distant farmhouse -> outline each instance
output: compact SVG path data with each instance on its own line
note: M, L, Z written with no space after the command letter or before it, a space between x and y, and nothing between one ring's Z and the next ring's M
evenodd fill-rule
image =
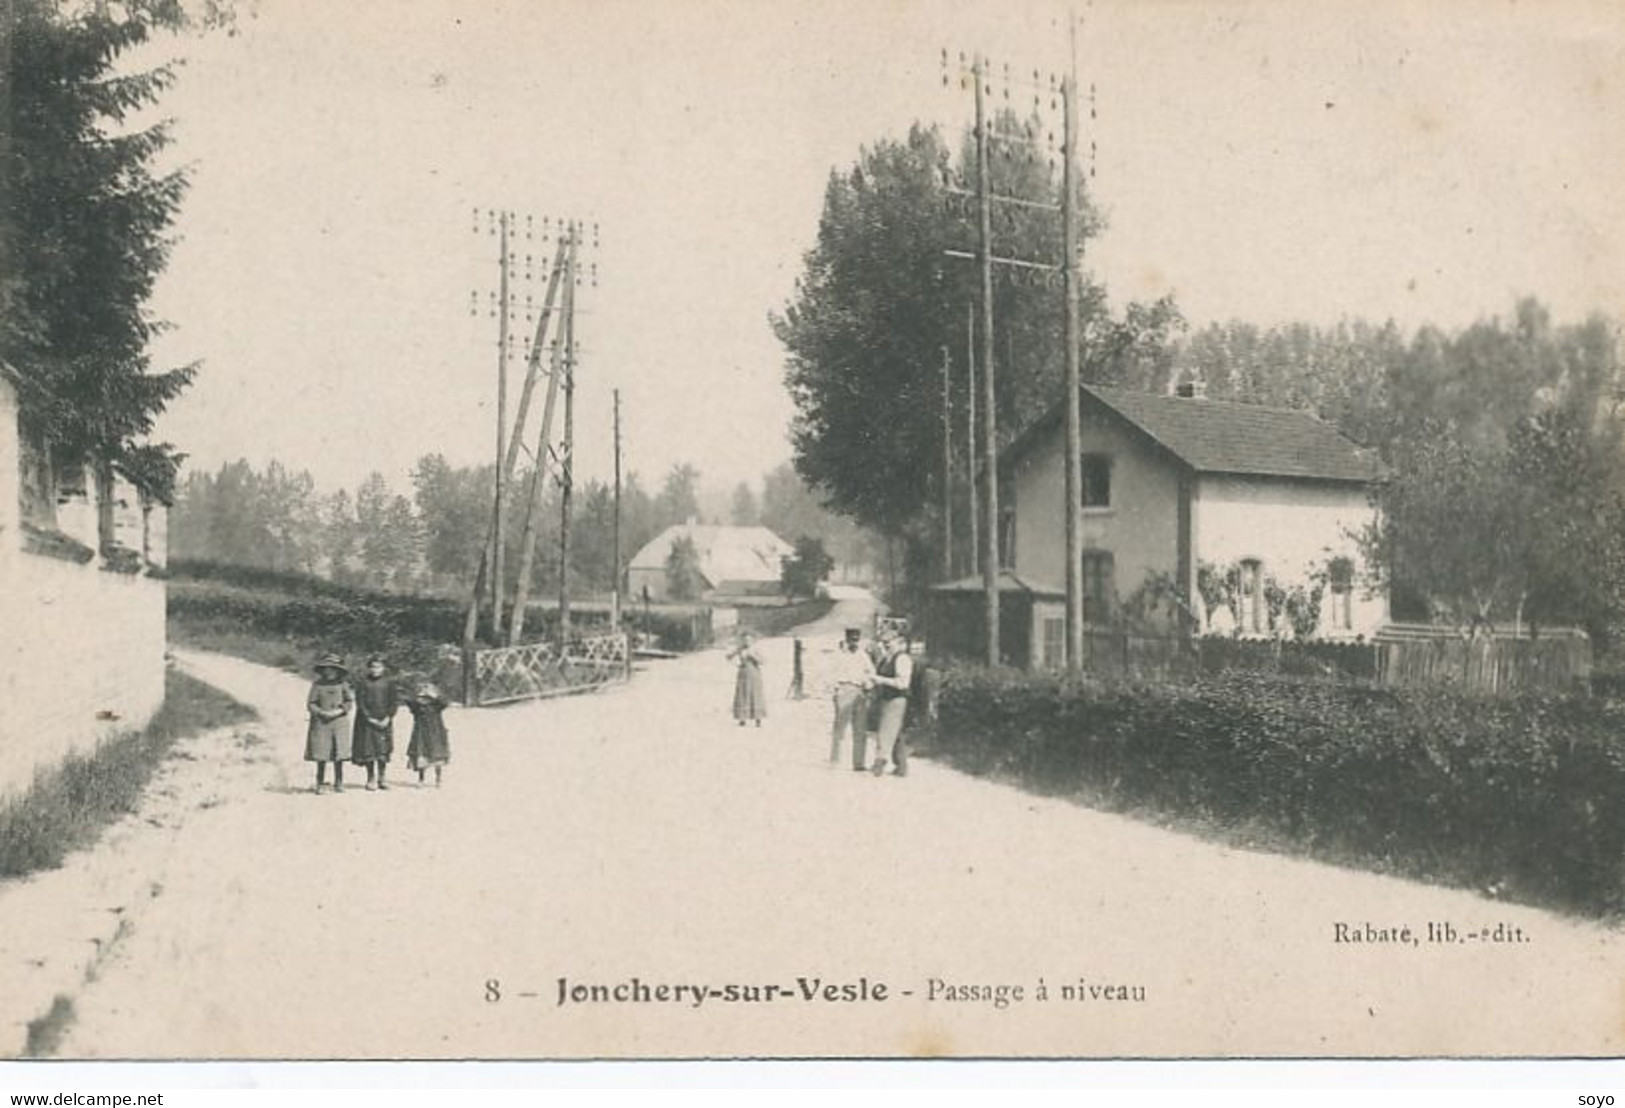
M98 476L85 466L63 471L25 441L19 429L17 392L4 365L0 369L0 630L0 799L27 790L36 770L52 767L72 752L87 752L111 733L145 727L164 699L166 590L162 575L166 560L166 507L113 469Z
M792 546L766 527L702 525L691 519L688 523L668 527L636 553L629 564L630 597L634 602L646 595L656 602L671 597L667 566L674 545L683 537L692 541L696 551L703 599L775 595L780 587L782 560L794 553Z
M1370 489L1379 472L1375 459L1331 426L1303 412L1202 399L1188 386L1172 397L1090 385L1082 389L1082 576L1085 624L1104 627L1161 617L1197 633L1230 633L1250 637L1302 634L1324 638L1369 637L1388 620L1387 595L1364 573L1355 537L1374 519ZM1065 513L1063 409L1058 407L1026 431L1001 457L1001 477L1010 497L1000 528L1009 589L1029 599L1033 662L1052 666L1064 662Z

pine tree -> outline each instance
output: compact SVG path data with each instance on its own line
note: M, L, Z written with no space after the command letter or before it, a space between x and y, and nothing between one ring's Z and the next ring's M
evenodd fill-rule
M169 256L171 225L187 186L183 172L158 173L153 161L170 140L167 121L134 130L125 126L135 114L155 106L174 78L169 66L132 74L119 73L116 64L160 27L180 26L186 18L173 1L68 8L50 0L16 0L11 50L10 212L6 232L11 280L0 319L0 356L18 375L24 433L59 466L90 463L103 473L116 465L160 497L170 498L179 456L170 444L146 442L156 418L193 378L195 365L153 373L146 345L159 327L145 312L145 304Z

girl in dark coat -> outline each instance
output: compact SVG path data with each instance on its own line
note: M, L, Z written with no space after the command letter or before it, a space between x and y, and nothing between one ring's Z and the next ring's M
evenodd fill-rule
M423 783L426 769L433 767L436 788L441 787L443 767L449 762L449 735L442 718L446 702L436 686L428 682L422 682L406 705L414 720L407 753L409 767L417 773L419 784Z
M386 674L386 667L382 658L375 656L368 660L366 675L356 686L356 712L352 742L352 760L367 769L366 790L387 789L385 769L393 753L393 718L400 706L395 679Z
M351 756L349 731L344 721L353 705L353 694L345 678L347 670L337 655L328 653L316 665L317 680L311 686L307 699L308 725L305 759L316 763L315 793L320 794L325 790L325 769L330 761L333 766L333 792L343 793L343 765Z

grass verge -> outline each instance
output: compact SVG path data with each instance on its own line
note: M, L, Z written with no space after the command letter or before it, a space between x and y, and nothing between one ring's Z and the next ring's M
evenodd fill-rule
M101 743L93 752L71 755L54 769L40 772L28 791L0 805L0 877L16 877L59 867L70 853L95 842L108 825L135 810L145 786L177 740L209 729L257 718L252 710L221 691L171 668L167 673L165 702L145 731L122 733Z

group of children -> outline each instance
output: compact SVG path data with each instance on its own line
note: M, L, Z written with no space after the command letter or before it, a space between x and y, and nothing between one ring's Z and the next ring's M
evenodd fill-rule
M416 682L409 696L402 697L402 680L388 674L384 659L375 655L367 661L366 676L351 687L346 666L337 655L328 653L315 666L317 676L306 699L309 716L305 759L316 763L315 794L325 793L327 764L333 765L333 792L343 793L343 767L347 761L367 768L366 791L388 790L385 772L394 750L393 720L403 704L413 716L413 727L406 754L408 764L423 785L428 770L433 769L435 787L441 786L444 766L449 762L449 736L442 716L447 703L438 688L428 681ZM353 709L355 717L352 725L346 722Z

